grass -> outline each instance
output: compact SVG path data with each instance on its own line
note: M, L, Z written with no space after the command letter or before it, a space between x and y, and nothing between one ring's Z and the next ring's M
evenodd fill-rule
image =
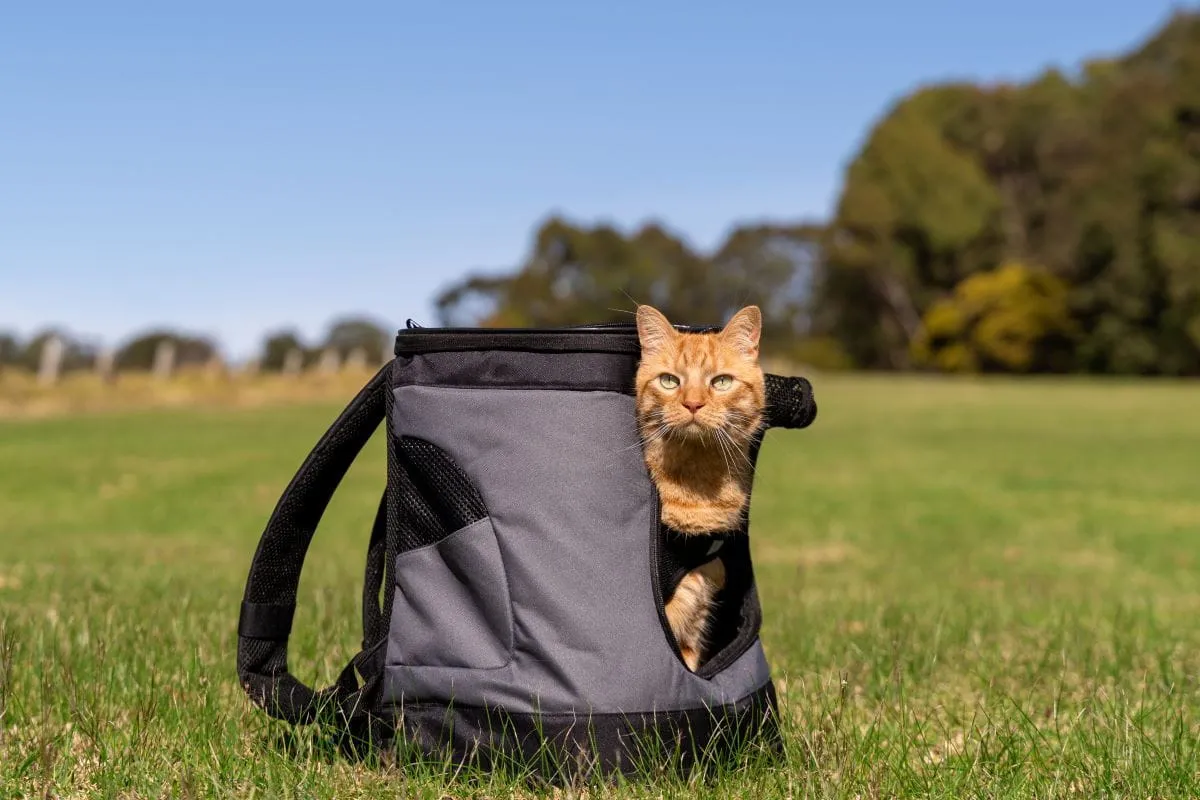
M780 686L789 765L750 765L703 784L663 778L614 790L593 787L588 796L703 797L1194 797L1200 795L1200 536L1200 386L1151 382L969 381L831 377L816 381L821 414L812 430L769 433L755 490L752 537L765 615L762 637ZM368 768L335 757L311 734L292 738L247 703L234 676L235 623L249 557L277 495L338 408L295 405L233 410L173 410L0 422L0 796L504 797L534 791L503 776L458 776L436 769ZM313 545L291 647L292 669L310 682L329 683L357 644L361 560L385 468L378 441L354 467Z

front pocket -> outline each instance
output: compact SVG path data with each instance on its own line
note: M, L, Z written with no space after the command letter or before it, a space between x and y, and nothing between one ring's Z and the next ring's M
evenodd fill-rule
M510 594L499 545L490 517L484 517L454 532L434 544L400 553L395 559L395 584L387 662L394 665L491 669L507 666L513 651L513 622Z

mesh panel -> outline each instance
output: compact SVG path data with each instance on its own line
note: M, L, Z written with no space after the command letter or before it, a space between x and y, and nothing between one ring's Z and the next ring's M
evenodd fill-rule
M784 377L767 373L765 377L765 387L767 403L767 423L768 427L805 428L813 422L817 413L817 409L810 382L801 377Z
M479 493L465 474L444 451L429 442L412 437L402 437L393 442L399 468L394 476L400 483L396 506L399 512L394 526L398 553L436 543L458 530L487 516L487 510Z

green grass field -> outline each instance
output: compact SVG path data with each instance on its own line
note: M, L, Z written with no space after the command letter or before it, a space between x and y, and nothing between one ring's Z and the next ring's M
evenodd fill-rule
M1009 382L830 377L816 381L821 416L811 430L768 433L754 495L752 535L765 616L762 636L777 677L786 723L788 766L750 766L705 784L664 780L614 790L612 794L653 797L1197 797L1200 788L1200 385L1126 382ZM0 422L0 793L9 796L503 797L530 791L499 778L355 765L333 756L312 736L281 746L281 729L247 702L234 675L235 620L250 556L279 491L338 409L328 405L228 411L176 411ZM353 468L312 547L291 648L291 667L308 682L328 683L357 644L361 560L384 473L379 442Z

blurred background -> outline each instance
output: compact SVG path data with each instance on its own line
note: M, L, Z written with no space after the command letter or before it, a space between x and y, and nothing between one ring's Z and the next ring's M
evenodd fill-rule
M185 9L131 4L43 4L5 10L0 38L0 410L102 403L121 394L149 401L159 383L138 380L203 373L195 388L268 373L329 375L379 364L406 317L425 325L546 326L627 318L637 302L653 303L679 322L720 322L746 302L764 307L766 357L816 369L1196 375L1200 360L1200 11L1176 4L1095 2L756 4L613 3L572 7L533 0L516 4L384 5L348 10L263 3Z

